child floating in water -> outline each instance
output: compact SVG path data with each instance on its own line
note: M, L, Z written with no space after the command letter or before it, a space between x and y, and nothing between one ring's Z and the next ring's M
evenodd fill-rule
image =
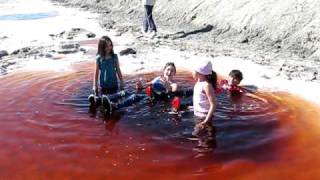
M103 107L110 113L115 110L122 108L127 107L142 100L150 101L159 100L167 100L174 96L179 95L184 95L189 93L189 90L183 90L185 91L178 90L178 85L174 81L174 77L176 73L176 68L174 63L168 61L164 67L162 75L155 78L151 81L146 83L147 87L143 87L141 80L137 82L136 87L140 93L131 94L125 93L127 97L122 101L118 102L122 95L118 93L112 94L105 96L101 99ZM145 89L145 94L140 90Z
M173 82L173 79L176 74L176 68L174 63L170 62L167 62L163 70L163 74L162 75L155 78L150 82L148 82L146 83L147 87L150 86L149 88L153 89L152 90L152 94L149 94L154 96L157 98L161 98L161 99L165 98L169 94L177 91L178 87L177 83ZM144 89L144 88L141 81L138 81L136 85L137 89L139 90Z

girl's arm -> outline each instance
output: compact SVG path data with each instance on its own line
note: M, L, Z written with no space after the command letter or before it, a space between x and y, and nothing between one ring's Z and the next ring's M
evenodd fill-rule
M212 85L208 84L204 87L204 90L209 101L210 107L207 115L204 121L200 123L200 125L204 125L210 121L211 121L216 107L216 102L214 89L213 89Z
M94 77L93 82L93 91L96 93L94 94L98 94L98 88L97 84L99 75L99 67L98 62L96 62L95 67Z
M122 89L123 91L124 86L122 74L120 68L118 57L117 56L116 63L116 69L118 77L120 81L120 89Z
M176 83L172 83L171 82L169 91L174 92L178 91L178 84Z

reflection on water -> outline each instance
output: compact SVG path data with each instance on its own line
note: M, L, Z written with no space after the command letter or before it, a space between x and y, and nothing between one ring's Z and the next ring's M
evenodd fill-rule
M319 110L314 106L287 94L273 93L261 93L257 95L266 98L267 103L248 97L242 98L235 109L227 94L219 94L217 98L217 110L215 114L214 125L216 129L216 147L213 151L206 153L199 153L196 148L198 142L190 138L194 125L193 113L190 109L180 114L170 114L170 102L164 102L152 104L139 103L127 109L123 109L108 117L103 117L99 112L95 115L88 114L87 96L90 92L92 82L93 64L83 64L78 67L78 71L68 74L57 74L46 72L25 72L20 74L10 75L0 78L0 146L6 148L0 148L0 177L20 179L45 179L49 177L55 179L70 179L78 177L92 179L106 178L117 179L164 179L181 178L198 179L206 178L233 179L280 178L285 175L298 179L303 177L308 179L320 176L317 169L320 164L320 146L316 143L319 139ZM186 86L192 86L192 81L189 73L179 72L177 81ZM127 89L132 91L137 77L126 76ZM148 74L143 78L150 79L155 74ZM299 175L303 171L306 176Z
M54 17L58 15L58 12L54 11L49 11L51 12L32 13L26 14L14 14L2 15L0 16L0 20L33 20L47 18Z

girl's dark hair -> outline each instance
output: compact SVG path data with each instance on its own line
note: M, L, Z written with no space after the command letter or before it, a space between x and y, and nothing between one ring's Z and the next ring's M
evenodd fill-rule
M230 78L231 77L239 80L239 82L243 79L243 75L241 71L236 69L232 70L229 74Z
M107 46L107 42L110 42L113 47L113 45L112 40L107 36L102 36L99 41L98 48L98 54L102 57L106 57L106 50L105 50ZM112 48L111 56L112 55L114 55L114 52Z
M217 73L214 71L212 71L212 73L208 75L206 75L207 80L213 87L215 91L217 88Z
M174 63L173 62L170 62L166 63L163 70L167 68L168 66L172 66L173 67L175 72L176 72L176 68Z

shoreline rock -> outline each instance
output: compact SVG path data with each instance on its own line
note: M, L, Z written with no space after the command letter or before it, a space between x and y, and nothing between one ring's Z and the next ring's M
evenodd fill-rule
M0 50L0 59L5 56L8 56L9 55L7 51L5 50Z

